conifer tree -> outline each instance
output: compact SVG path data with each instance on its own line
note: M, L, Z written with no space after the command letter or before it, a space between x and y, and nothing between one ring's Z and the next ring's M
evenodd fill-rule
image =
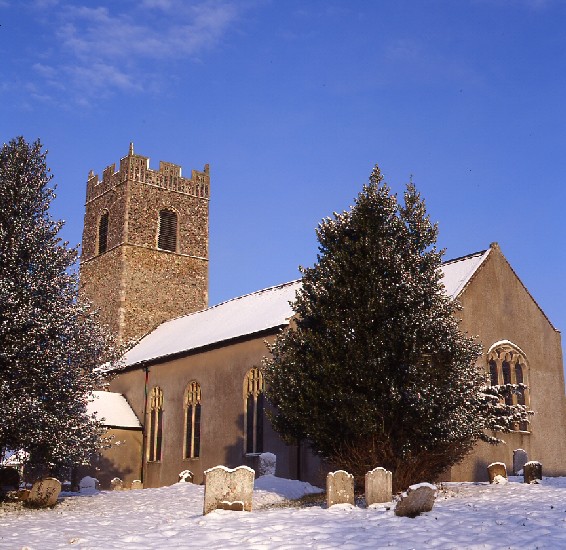
M0 460L10 451L24 451L30 464L41 465L53 471L59 466L85 462L100 443L100 424L85 413L89 392L102 383L100 364L114 359L111 339L103 331L87 305L79 303L77 299L76 248L71 248L57 236L64 222L53 220L48 213L55 192L48 186L51 178L39 140L31 145L20 137L2 146L0 157Z
M264 366L268 398L273 406L272 423L288 442L307 441L314 451L336 466L349 470L359 481L373 467L382 466L394 472L394 486L400 490L415 482L435 479L440 473L463 458L477 440L500 441L486 434L487 429L511 430L512 422L527 418L524 408L501 405L499 389L487 389L485 373L475 364L480 352L479 345L459 331L457 317L458 304L445 295L441 279L441 251L436 250L437 226L430 221L423 200L412 183L408 185L401 206L376 167L350 210L323 220L318 227L319 253L314 267L302 269L302 284L293 306L296 315L292 326L278 337Z

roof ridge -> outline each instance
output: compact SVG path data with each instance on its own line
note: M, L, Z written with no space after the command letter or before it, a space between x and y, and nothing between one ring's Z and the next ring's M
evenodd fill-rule
M478 256L481 256L486 253L489 249L486 249L455 258L450 259L442 262L442 265L444 265L467 259Z
M212 310L231 302L234 302L241 299L251 296L263 293L269 291L286 287L301 281L301 279L295 279L287 282L257 290L243 295L237 296L216 304L200 310L184 314L167 320L160 324L159 326L161 326L178 319L183 318L202 313L206 311ZM156 329L153 329L151 332Z

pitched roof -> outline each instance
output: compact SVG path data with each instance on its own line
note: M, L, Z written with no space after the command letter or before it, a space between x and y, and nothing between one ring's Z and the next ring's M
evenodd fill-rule
M470 281L475 272L488 256L491 248L483 251L472 254L444 262L442 268L443 277L442 281L444 285L446 293L450 298L454 299L459 296Z
M142 339L124 356L124 366L129 366L191 351L207 346L266 331L287 325L294 313L289 303L295 299L296 292L300 287L300 281L294 281L268 288L227 301L202 311L186 315L163 323ZM490 249L445 262L442 266L443 278L446 294L453 299L461 293L489 253Z
M163 323L145 337L123 356L126 366L188 351L240 337L262 332L286 325L294 314L288 302L295 300L295 294L300 285L300 281L294 281L281 285L272 287L233 299L201 311L183 316Z
M132 428L141 428L141 424L128 402L122 394L103 391L92 391L92 398L87 405L87 414L94 414L97 420L101 421L103 426L109 427Z

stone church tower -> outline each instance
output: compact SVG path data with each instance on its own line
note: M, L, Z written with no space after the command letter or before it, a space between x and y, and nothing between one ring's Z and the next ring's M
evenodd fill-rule
M121 159L118 172L113 163L103 171L102 181L91 171L88 175L80 273L80 294L93 302L100 313L102 323L108 325L121 342L142 337L163 321L205 308L208 304L208 230L210 181L208 164L202 172L193 170L190 178L181 176L181 166L161 161L158 170L149 169L149 158L134 153L131 143L128 155Z

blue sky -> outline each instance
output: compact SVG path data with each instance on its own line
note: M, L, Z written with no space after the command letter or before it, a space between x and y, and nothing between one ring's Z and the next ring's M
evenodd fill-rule
M298 277L297 265L312 265L316 256L315 228L321 218L348 207L377 162L391 187L400 194L411 175L440 229L439 246L447 248L446 259L488 248L496 240L511 264L557 328L566 330L565 176L566 172L566 2L562 0L300 0L194 0L116 0L111 2L56 0L0 0L0 138L3 143L20 134L30 141L39 137L49 150L48 160L58 189L52 215L66 220L63 237L75 245L81 238L86 176L91 168L98 173L127 153L130 140L138 153L151 157L152 168L161 160L181 164L186 172L211 164L210 304Z

